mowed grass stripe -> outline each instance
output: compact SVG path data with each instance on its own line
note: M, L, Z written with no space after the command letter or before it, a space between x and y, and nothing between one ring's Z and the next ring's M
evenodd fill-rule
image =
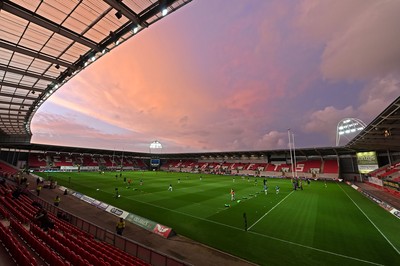
M349 195L349 194L344 191L342 187L339 186L341 189L352 202L358 209L368 220L382 236L390 245L396 252L396 253L400 255L400 252L378 227L368 216L357 204Z
M275 237L270 236L256 232L251 231L247 231L247 233L249 233L264 237L273 240L296 246L303 248L312 250L328 254L345 258L351 260L353 260L369 264L376 265L383 265L378 263L377 263L357 258L325 250L300 244ZM186 216L209 223L212 223L220 226L227 227L234 230L239 230L237 231L243 232L243 228L241 228L237 227L211 220L200 217L195 216L190 214L181 212L176 210L169 209L146 202L141 202L144 204L150 205L154 207L163 209L172 212ZM287 195L288 197L292 192Z
M199 175L189 175L176 173L124 172L123 175L133 179L136 190L126 189L122 178L115 179L115 172L102 175L95 173L82 173L73 175L69 185L67 176L71 173L51 173L59 179L61 184L115 206L172 227L180 234L216 248L262 265L313 265L322 264L329 265L348 265L373 264L396 265L399 257L389 245L336 185L329 183L327 188L320 182L312 182L310 186L304 185L304 191L296 191L265 217L249 232L243 231L243 213L247 212L248 224L255 222L292 191L290 179L268 179L269 193L265 195L255 193L262 190L262 178L255 187L253 178L248 182L237 177L232 183L232 177L226 176L203 175L203 180L199 181ZM398 220L376 205L349 187L344 185L344 188L358 204L386 235L391 237L393 243L399 243L398 230ZM239 203L230 201L229 191L233 187L236 191L237 198L249 197ZM118 199L113 198L115 186L119 188L122 197ZM279 184L282 192L276 196L274 187ZM173 193L167 191L170 182L174 188ZM138 185L140 178L144 181L143 187ZM232 206L228 208L223 207L226 202ZM375 216L384 217L377 221ZM178 187L177 181L179 177L181 181ZM282 255L288 251L290 256ZM289 246L285 241L294 243ZM360 225L360 220L366 223Z

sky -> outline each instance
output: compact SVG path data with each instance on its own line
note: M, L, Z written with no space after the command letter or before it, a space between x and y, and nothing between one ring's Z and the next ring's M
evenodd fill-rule
M329 147L335 146L337 123L344 118L358 118L368 124L400 95L400 7L400 1L353 0L349 1L319 0L195 0L134 36L85 69L63 86L41 106L31 122L32 143L141 152L181 153L187 152L238 151L288 149L288 128L295 135L295 148ZM157 139L164 149L151 152L148 145Z

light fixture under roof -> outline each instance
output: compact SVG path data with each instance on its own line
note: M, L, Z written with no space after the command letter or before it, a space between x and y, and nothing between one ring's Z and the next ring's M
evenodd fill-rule
M121 11L117 11L115 14L115 15L117 19L121 19L122 18L122 14Z
M166 8L165 7L162 11L162 16L166 16L168 13L168 9Z

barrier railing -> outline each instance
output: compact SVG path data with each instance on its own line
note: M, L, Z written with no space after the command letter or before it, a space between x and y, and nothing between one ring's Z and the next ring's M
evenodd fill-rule
M56 215L59 210L67 214L70 223L85 232L93 236L97 239L110 244L152 265L157 266L186 266L191 264L155 250L149 247L143 245L135 241L116 234L108 230L94 224L57 207L50 203L30 193L29 197L33 200L39 202L47 211Z

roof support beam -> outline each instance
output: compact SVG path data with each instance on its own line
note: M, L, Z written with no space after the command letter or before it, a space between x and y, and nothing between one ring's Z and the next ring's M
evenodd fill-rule
M17 111L22 113L22 112L26 113L28 110L21 109L17 108L18 109L14 108L4 108L0 107L0 110L7 111Z
M30 87L28 86L21 85L5 82L0 81L0 86L6 86L14 88L22 89L24 90L31 91L44 92L45 90L43 89Z
M35 97L24 96L16 95L9 94L3 93L0 92L0 96L13 98L22 99L32 100L34 101L38 99Z
M0 101L0 104L12 105L24 107L30 107L31 105L32 104L20 103L16 103L4 101Z
M38 74L22 70L14 68L3 66L5 65L0 65L0 71L3 71L12 73L17 74L22 76L26 76L43 80L46 80L52 82L56 81L56 79L45 76Z
M21 46L17 46L6 43L2 41L0 41L0 48L4 48L4 49L19 53L35 58L55 64L57 64L61 66L67 67L67 68L72 66L72 64L64 61L58 60L53 57L36 52L33 51Z
M2 9L10 13L19 17L27 20L42 27L59 34L65 37L97 51L100 51L96 43L91 40L76 33L64 27L53 22L46 18L39 15L12 2L7 0L8 1L3 1L1 8Z
M140 20L139 16L123 3L121 2L123 1L111 0L102 0L112 7L118 11L127 18L134 23L143 27L148 27L147 23L144 22Z

